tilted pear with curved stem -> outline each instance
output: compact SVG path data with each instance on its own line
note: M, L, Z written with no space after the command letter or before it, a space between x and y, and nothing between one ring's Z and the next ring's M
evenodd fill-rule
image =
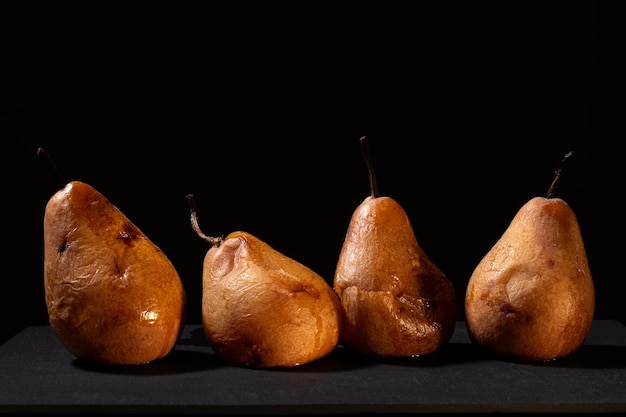
M324 278L306 266L276 250L249 233L236 230L225 237L210 237L202 232L198 224L194 197L190 193L187 197L191 205L191 224L198 236L212 245L204 257L202 281L202 322L205 335L216 355L233 365L258 368L289 367L305 364L318 359L331 352L338 344L340 332L340 310L338 297Z

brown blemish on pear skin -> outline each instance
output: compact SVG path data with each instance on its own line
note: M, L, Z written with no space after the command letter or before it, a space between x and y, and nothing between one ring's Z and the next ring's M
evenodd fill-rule
M137 238L138 234L138 230L133 224L129 223L124 223L118 233L118 235L121 240L128 245L131 245L132 241Z
M500 306L499 311L506 316L507 320L513 320L519 322L528 323L532 321L532 316L522 313L520 310L513 308L510 304L506 303Z
M66 251L68 243L68 239L67 238L63 240L61 246L58 251L61 255Z

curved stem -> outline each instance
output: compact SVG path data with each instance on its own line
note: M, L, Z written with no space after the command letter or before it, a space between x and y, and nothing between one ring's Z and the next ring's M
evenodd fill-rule
M207 235L203 233L199 225L197 215L197 209L195 199L192 193L186 196L190 206L190 219L192 227L195 232L199 237L208 242L213 246L219 246L223 241L223 237L212 237Z

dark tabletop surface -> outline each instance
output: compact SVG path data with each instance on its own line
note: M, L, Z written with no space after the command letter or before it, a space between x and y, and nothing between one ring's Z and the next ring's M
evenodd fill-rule
M626 329L620 321L596 320L583 346L571 357L540 363L518 363L492 358L470 343L464 322L459 322L449 343L433 354L403 359L382 359L359 356L346 351L340 346L327 356L308 364L288 369L253 369L227 365L213 354L205 339L200 325L187 325L175 349L165 358L145 365L97 366L76 360L60 343L49 326L30 326L0 346L0 412L86 412L248 414L313 414L483 412L626 412Z

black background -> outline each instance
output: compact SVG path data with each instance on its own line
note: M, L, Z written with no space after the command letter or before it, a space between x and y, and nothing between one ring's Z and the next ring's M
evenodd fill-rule
M0 16L1 119L4 238L0 341L28 325L48 324L43 293L43 213L47 199L60 187L45 161L35 153L40 146L53 156L66 181L79 178L102 192L169 256L182 278L189 297L189 323L200 323L202 261L208 245L191 230L186 194L193 193L197 198L201 226L206 234L221 235L244 229L321 274L330 282L351 213L370 191L358 138L368 136L381 190L402 204L411 218L419 243L455 285L460 307L472 269L504 230L519 207L534 195L545 195L563 155L575 151L556 193L570 204L578 216L596 288L596 319L626 319L623 296L623 221L620 141L624 139L623 118L622 44L618 16L608 2L249 2L166 4L34 7L19 11L4 9Z

